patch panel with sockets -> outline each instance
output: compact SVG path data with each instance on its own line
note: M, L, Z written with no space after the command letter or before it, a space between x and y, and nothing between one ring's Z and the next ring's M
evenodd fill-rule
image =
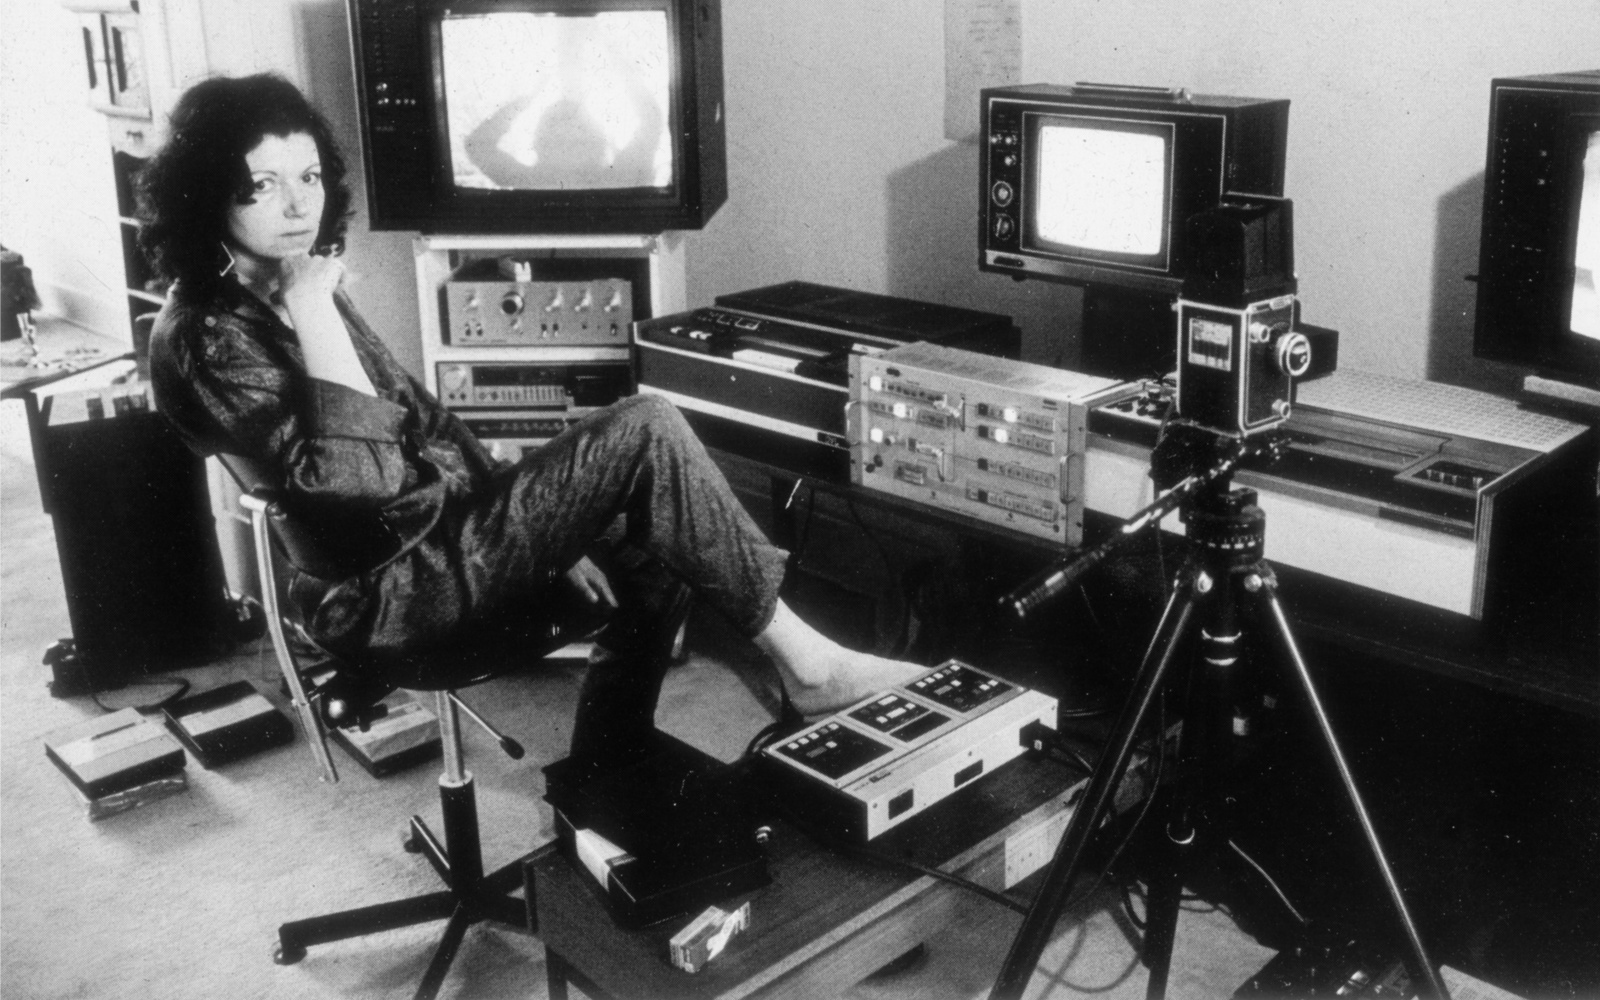
M1087 413L1095 402L1118 385L1112 380L924 343L915 343L873 356L851 357L851 401L848 409L852 483L1069 546L1081 543L1083 474Z

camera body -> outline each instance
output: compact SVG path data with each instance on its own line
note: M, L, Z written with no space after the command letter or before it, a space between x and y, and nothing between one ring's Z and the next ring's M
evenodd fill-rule
M1178 323L1177 412L1181 420L1227 436L1246 437L1277 426L1288 418L1293 400L1294 379L1304 374L1310 365L1310 346L1306 336L1293 330L1295 295L1286 294L1236 307L1179 299L1176 306Z
M1177 418L1183 422L1225 436L1241 438L1266 431L1287 420L1293 402L1294 380L1310 370L1311 342L1295 329L1296 310L1291 203L1286 199L1261 196L1231 195L1215 208L1195 215L1187 223L1187 235L1197 263L1174 307L1177 317Z

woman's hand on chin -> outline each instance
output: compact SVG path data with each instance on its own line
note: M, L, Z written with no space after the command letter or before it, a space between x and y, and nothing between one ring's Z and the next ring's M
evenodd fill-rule
M325 303L330 303L344 276L344 265L338 258L307 254L282 258L279 269L279 293L286 309L294 314L298 307L315 307Z
M361 363L333 298L344 273L343 264L335 258L305 255L282 259L280 267L280 295L291 326L300 342L307 371L314 378L344 385L367 395L377 394Z

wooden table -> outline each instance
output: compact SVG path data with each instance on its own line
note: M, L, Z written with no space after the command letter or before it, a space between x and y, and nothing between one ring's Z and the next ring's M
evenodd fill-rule
M550 1000L566 1000L569 983L596 999L756 998L805 1000L837 994L936 933L954 918L960 887L918 872L830 851L782 820L773 822L768 851L771 885L720 904L725 909L750 901L750 928L732 940L723 954L693 975L669 965L667 940L689 920L688 916L638 931L619 928L608 913L600 888L551 844L534 855L525 866L530 913L546 948ZM999 891L1009 888L1048 863L1087 781L1079 770L1051 759L1023 758L989 776L872 845L938 867ZM1124 808L1138 800L1143 784L1127 781L1118 803Z

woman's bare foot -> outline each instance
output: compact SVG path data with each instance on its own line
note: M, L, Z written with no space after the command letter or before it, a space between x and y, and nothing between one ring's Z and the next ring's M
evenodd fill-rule
M847 649L813 629L780 600L772 623L755 638L757 645L775 661L792 703L798 711L807 716L829 713L848 706L872 694L907 683L927 671L926 667Z

